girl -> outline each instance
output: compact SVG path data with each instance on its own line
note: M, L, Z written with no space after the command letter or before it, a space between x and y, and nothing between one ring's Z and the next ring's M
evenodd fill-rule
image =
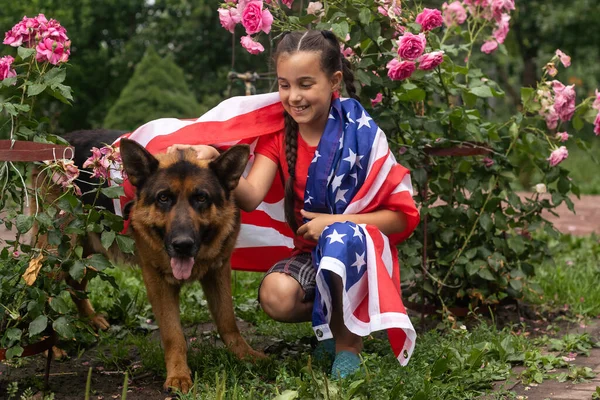
M285 181L285 219L295 233L293 257L278 262L265 275L259 289L259 302L266 313L277 321L288 322L312 321L319 339L334 337L335 357L331 372L333 378L345 377L359 370L363 335L379 329L389 329L390 339L401 363L405 365L414 346L415 333L400 300L399 277L395 248L388 243L388 235L393 244L409 236L419 221L418 213L414 204L408 171L396 163L383 135L356 99L353 74L348 61L342 56L339 43L332 31L308 31L287 33L278 44L274 58L276 66L280 100L284 110L285 129L281 132L260 137L255 150L255 160L246 178L242 178L235 192L240 208L245 211L253 211L262 202L277 174ZM384 293L376 307L371 303L376 296L371 290L383 290L374 285L378 275L376 260L384 258L382 248L392 255L381 262L390 274L387 278L393 288ZM202 158L213 158L219 154L212 146L192 146ZM343 82L351 99L340 100L337 95ZM378 249L369 251L365 246L367 241L381 244ZM368 283L352 285L360 281L368 273ZM392 304L393 312L385 312L386 304ZM191 146L175 145L169 151ZM333 341L321 348L333 347ZM373 315L374 307L382 309Z

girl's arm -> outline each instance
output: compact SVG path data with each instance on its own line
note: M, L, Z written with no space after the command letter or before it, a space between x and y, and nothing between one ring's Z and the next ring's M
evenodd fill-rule
M249 212L255 210L258 205L262 202L270 188L278 170L277 164L269 158L260 154L255 154L255 159L247 178L240 178L239 184L234 191L238 206L244 211Z
M383 233L388 236L402 232L407 226L407 220L406 216L403 212L383 209L368 213L360 214L330 214L312 213L301 209L301 214L310 221L303 225L298 229L297 234L309 240L317 241L325 227L335 222L343 222L348 221L360 224L374 225Z

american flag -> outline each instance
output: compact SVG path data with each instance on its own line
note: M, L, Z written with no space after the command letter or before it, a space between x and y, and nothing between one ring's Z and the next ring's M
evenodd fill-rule
M317 272L317 294L313 315L313 329L320 340L332 337L328 325L331 307L330 274L335 273L341 277L344 288L343 299L345 324L353 333L364 336L376 331L386 329L394 353L402 366L407 364L415 346L416 334L404 307L401 296L399 264L395 245L409 236L419 222L419 214L412 198L413 194L409 171L397 163L384 135L361 105L356 100L335 98L332 103L329 119L309 170L304 202L306 211L341 214L367 213L382 208L405 212L408 227L401 233L386 237L374 226L357 225L349 222L332 224L323 232L313 253L313 258ZM126 136L142 144L153 154L164 152L172 144L212 144L224 148L239 143L248 143L254 149L259 136L279 132L284 128L282 106L277 92L262 95L235 97L224 101L198 119L186 120L168 118L151 121ZM289 256L293 248L293 233L286 224L283 209L283 187L280 179L275 179L266 198L256 210L250 213L242 213L242 227L232 259L232 268L240 270L265 271L276 262ZM134 188L125 180L125 197L115 202L117 212L135 196ZM250 169L253 159L252 155L245 173Z

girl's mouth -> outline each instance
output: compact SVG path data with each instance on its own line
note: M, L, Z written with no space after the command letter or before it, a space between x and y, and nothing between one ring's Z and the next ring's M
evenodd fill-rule
M301 106L297 107L293 106L292 108L294 112L301 112L308 108L310 106Z

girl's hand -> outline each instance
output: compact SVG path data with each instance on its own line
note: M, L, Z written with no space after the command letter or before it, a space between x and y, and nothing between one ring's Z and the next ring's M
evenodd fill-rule
M189 149L194 150L197 154L198 159L209 160L215 159L220 155L217 149L211 146L205 145L193 145L179 144L175 144L167 148L167 153L172 153L181 150Z
M301 209L301 215L305 218L310 220L306 223L298 228L297 235L302 236L308 240L312 240L316 242L325 228L335 222L340 221L339 215L326 214L309 212Z

